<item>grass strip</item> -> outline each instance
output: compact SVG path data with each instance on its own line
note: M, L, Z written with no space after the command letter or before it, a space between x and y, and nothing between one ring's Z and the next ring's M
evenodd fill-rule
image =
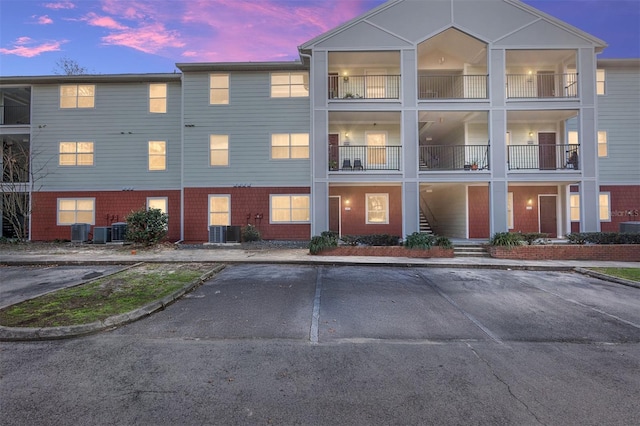
M128 312L165 297L197 279L208 270L212 269L213 265L197 264L145 264L81 285L63 289L4 308L0 312L0 325L11 327L50 327L86 324L102 320L115 315Z
M588 269L608 275L633 281L640 282L640 268L625 268L603 267L594 267Z

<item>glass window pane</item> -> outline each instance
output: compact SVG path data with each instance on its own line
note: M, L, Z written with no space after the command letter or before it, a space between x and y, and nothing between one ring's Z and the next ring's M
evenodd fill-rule
M89 211L93 211L94 205L94 200L90 199L78 199L77 202L77 209L80 210Z
M213 104L228 104L229 102L229 98L228 89L213 89L211 90L210 99L210 103Z
M292 197L291 198L291 202L292 208L309 208L310 198L309 196L294 196Z
M271 89L271 97L279 98L284 97L289 97L290 89L288 85L283 85L285 86L272 86Z
M164 98L159 98L157 99L150 99L150 112L155 113L166 113L166 99Z
M59 210L64 211L75 211L76 207L76 200L59 200Z
M71 224L76 223L75 215L75 211L71 212L61 211L59 213L58 219L60 224L62 225L67 224Z
M78 142L77 145L77 152L82 153L93 153L93 143L91 142Z
M214 197L210 197L210 211L215 212L228 212L229 198L225 196L212 196Z
M274 85L289 85L290 81L290 77L289 73L272 73L271 78L271 84Z
M292 211L292 221L299 222L305 222L310 220L309 215L309 210L305 209L295 209L293 210Z
M309 158L309 148L307 147L292 147L291 150L291 158L296 159L304 159Z
M211 155L210 164L212 166L227 166L228 164L228 152L226 151L211 151Z
M307 79L306 80L305 74L307 73L291 73L291 78L290 76L291 84L294 85L303 85L305 84Z
M93 97L95 93L95 86L93 85L78 85L78 96L83 97Z
M74 97L74 99L77 95L77 86L75 85L62 85L64 86L60 86L60 96L63 97Z
M273 196L272 199L272 207L275 209L283 209L281 208L289 209L290 207L290 197L288 196Z
M229 85L229 76L225 74L211 74L210 77L210 88L213 89L228 89Z
M599 214L600 220L606 221L610 220L609 199L609 194L599 194Z
M76 217L77 224L78 223L88 223L93 224L94 221L93 216L93 212L78 211Z
M94 106L94 98L92 97L82 97L78 98L78 107L81 108L93 108Z
M289 135L287 134L273 134L272 137L272 146L288 146L289 144Z
M93 154L78 154L78 158L77 163L79 165L87 166L88 165L93 165L93 158L94 158Z
M59 165L64 166L72 166L76 165L76 154L60 154L59 159Z
M76 98L74 97L65 97L60 99L60 107L63 108L76 108L77 104L76 103Z
M289 222L291 221L290 216L290 210L278 209L276 209L272 211L272 221L277 222Z
M167 85L165 84L150 84L149 89L150 97L153 98L165 98L167 93Z
M308 86L300 85L295 85L291 86L291 97L308 97L309 95L309 91Z
M165 170L166 168L166 158L163 156L150 156L149 159L149 169L152 170Z
M210 149L215 150L219 150L223 149L224 150L228 149L228 136L224 135L210 135Z
M162 155L166 154L166 147L165 142L159 141L150 141L149 144L149 154Z
M72 142L61 142L59 145L59 152L62 153L75 153L76 151L76 143Z
M273 147L272 150L272 158L275 159L288 159L289 157L289 148L287 147Z
M309 135L307 134L292 134L291 137L291 145L294 146L308 146L309 144Z
M149 210L150 209L159 209L162 213L167 213L167 200L164 198L149 198L147 202Z

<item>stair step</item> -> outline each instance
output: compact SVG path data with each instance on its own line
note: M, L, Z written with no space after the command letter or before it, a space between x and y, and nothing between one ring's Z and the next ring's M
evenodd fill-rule
M454 257L490 257L489 253L488 253L484 247L476 245L454 245Z

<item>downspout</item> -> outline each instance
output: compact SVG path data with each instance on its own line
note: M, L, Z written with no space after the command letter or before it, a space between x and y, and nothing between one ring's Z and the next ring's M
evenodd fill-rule
M180 157L180 240L175 243L178 244L184 241L184 217L185 213L184 198L184 127L184 109L185 105L184 98L184 73L182 73L180 81L181 83L181 115L180 119L181 131L181 143L180 148L181 152Z
M314 133L314 113L313 115L314 108L314 104L313 100L315 91L311 89L313 87L312 83L313 79L312 77L311 54L302 53L303 52L299 51L300 58L307 58L309 62L309 89L310 97L309 95L310 107L309 128L311 145L310 143L310 182L310 210L311 208L310 216L311 220L310 227L310 233L309 238L311 238L313 234L313 229L315 221L315 204L313 190L314 182L313 178L314 174L315 163L313 153L313 147L315 146Z

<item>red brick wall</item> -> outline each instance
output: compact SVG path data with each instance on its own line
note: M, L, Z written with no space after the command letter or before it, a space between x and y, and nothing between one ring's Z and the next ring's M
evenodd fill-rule
M115 222L124 222L127 215L132 211L146 207L147 197L168 197L169 230L168 239L176 242L180 237L180 190L170 190L164 191L156 190L154 191L99 191L85 192L81 191L65 192L36 192L32 194L32 207L31 240L36 241L48 241L56 239L70 239L71 233L69 225L57 226L57 198L95 198L95 226L108 226Z
M539 232L539 219L538 194L557 194L557 187L553 186L510 186L508 191L513 192L514 204L513 202L514 214L514 228L509 231L528 233L535 232ZM532 201L531 211L527 209L529 199Z
M640 261L640 245L584 245L564 244L562 245L524 246L511 248L501 247L489 247L489 252L492 257L496 258L526 260L588 260L615 261L636 262Z
M319 253L323 256L369 256L392 257L427 258L454 258L454 249L444 249L440 247L433 247L428 250L412 249L408 249L398 246L368 246L364 247L346 246L325 249Z
M270 194L310 194L310 188L292 187L249 187L245 188L185 188L184 192L185 202L185 242L208 242L208 196L215 194L231 195L231 226L245 226L249 223L256 226L260 232L263 239L270 240L310 240L310 224L270 224ZM254 217L259 213L263 216L260 221Z
M600 186L600 192L610 192L611 222L601 222L601 232L619 232L619 225L621 222L634 221L640 221L640 185L636 186Z
M470 186L468 189L468 197L469 201L468 206L469 228L469 238L489 238L490 227L489 222L489 188L486 186Z
M341 218L342 219L341 230L343 235L355 235L388 234L403 237L402 232L402 192L400 186L356 186L352 187L330 187L329 192L330 196L341 196L342 207ZM366 224L366 194L368 193L385 193L389 194L389 224ZM348 199L350 202L349 206L345 203ZM350 206L350 210L344 209Z

